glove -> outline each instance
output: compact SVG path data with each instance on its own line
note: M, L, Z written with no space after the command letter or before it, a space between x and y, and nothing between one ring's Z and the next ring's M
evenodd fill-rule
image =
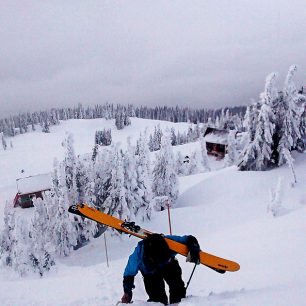
M127 304L131 303L132 299L132 292L130 293L124 293L124 294L121 299L121 303Z
M124 276L123 281L123 286L124 292L133 295L131 294L133 289L135 288L134 283L134 276Z
M123 281L124 295L122 296L121 303L125 303L126 304L131 303L132 299L132 289L134 289L135 288L134 283L134 276L125 276L123 279Z
M200 258L199 254L200 250L200 247L196 238L195 237L190 235L188 238L186 245L187 245L189 251L187 255L186 261L189 262L197 264L197 265L200 264Z
M189 251L187 255L186 262L189 262L197 264L197 265L200 264L199 252L197 252Z

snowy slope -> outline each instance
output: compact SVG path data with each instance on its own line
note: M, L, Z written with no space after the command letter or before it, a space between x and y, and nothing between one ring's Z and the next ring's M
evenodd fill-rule
M112 129L113 142L119 142L123 147L126 143L127 137L131 137L132 143L135 143L139 137L140 132L144 132L147 127L148 134L153 133L154 127L160 124L162 129L174 127L176 131L187 131L189 124L185 123L176 124L169 122L161 122L161 121L131 118L132 124L119 131L116 129L114 120L97 119L87 120L72 120L64 121L58 126L54 126L50 127L51 133L44 133L40 132L38 127L37 131L15 136L9 139L13 142L13 149L9 149L4 151L0 148L0 216L2 215L4 205L6 200L12 201L17 191L16 180L17 178L46 173L52 171L54 159L62 160L64 157L64 149L62 145L68 131L74 134L74 147L77 155L87 154L91 154L94 144L94 138L96 130ZM0 223L0 229L2 226L2 217ZM25 172L21 173L22 169Z
M234 273L219 274L202 266L198 266L188 291L189 298L183 301L181 305L227 306L264 305L280 306L291 305L306 305L306 234L306 154L294 154L298 184L291 188L291 174L288 168L284 167L268 172L240 172L234 167L222 169L222 162L213 161L215 171L180 178L180 196L171 213L173 231L177 234L195 234L199 240L203 250L237 261L241 264L241 270ZM132 237L115 238L106 233L111 266L107 267L105 255L104 237L99 238L87 246L74 252L71 256L60 261L56 269L42 279L36 276L29 276L21 279L6 269L0 268L0 305L90 305L115 305L122 295L122 273L128 257L139 239ZM51 170L54 157L62 158L63 150L60 145L65 135L65 130L76 131L76 153L81 154L91 151L94 133L96 129L113 126L111 121L99 121L73 120L55 128L47 135L38 132L19 136L14 141L14 149L10 151L0 152L0 189L1 203L15 192L15 178L19 176L21 165L30 174L47 172ZM286 214L276 218L272 217L267 211L270 199L270 189L275 187L280 176L284 178L282 201L287 210ZM124 142L125 136L136 135L148 125L154 128L157 122L138 119L134 119L131 127L122 131L113 131L113 139ZM155 213L152 221L143 225L147 228L157 232L168 233L168 218L166 212ZM133 305L154 305L143 302L147 299L143 286L141 276L137 275ZM185 263L184 258L178 256L183 270L183 277L187 281L192 268L191 264ZM174 148L187 154L197 144L190 144ZM180 124L175 127L185 130L189 125ZM161 126L171 126L171 123L161 122Z

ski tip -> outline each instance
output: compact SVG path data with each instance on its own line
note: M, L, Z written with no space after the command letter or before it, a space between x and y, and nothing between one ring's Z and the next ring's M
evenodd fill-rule
M68 212L72 213L76 213L78 210L78 205L71 205L70 207L69 205Z
M82 214L79 209L83 207L85 205L81 204L77 204L69 206L68 211L70 213L76 214L78 215L82 215Z
M83 208L85 206L82 202L82 204L76 204L69 206L68 211L73 213L77 213L75 212L79 211L79 208Z

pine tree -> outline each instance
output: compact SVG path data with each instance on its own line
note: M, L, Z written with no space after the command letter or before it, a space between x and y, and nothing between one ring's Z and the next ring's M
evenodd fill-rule
M279 155L278 165L281 165L285 163L287 159L285 155L297 146L299 139L301 139L301 127L303 108L299 106L299 95L297 90L293 81L293 77L296 70L296 66L291 66L287 75L284 88L283 95L279 102L275 111L278 119L277 124L278 122L278 133L277 137L278 143L277 151Z
M171 128L171 144L172 146L176 146L178 144L177 141L177 137L175 131L175 129L173 128Z
M153 137L153 144L152 148L153 147L152 151L156 151L160 150L161 144L161 139L163 134L161 129L159 124L156 128L155 126Z
M123 157L124 179L124 186L126 191L125 198L128 209L131 213L130 218L134 220L136 214L138 210L142 205L142 201L141 197L139 193L139 188L137 184L136 158L135 149L131 144L130 137L127 141L128 145L127 150Z
M303 111L298 105L299 97L298 91L293 81L293 79L294 75L297 70L297 66L293 65L289 69L285 82L284 91L283 89L284 95L284 100L285 100L288 107L288 110L290 113L292 127L291 130L291 135L293 142L293 147L295 148L298 140L301 136L299 128L300 125L301 115Z
M181 152L179 151L178 150L176 157L175 169L176 173L178 176L182 176L186 175L186 165L185 165L183 156Z
M265 170L273 163L272 158L273 137L275 126L275 117L272 110L272 106L278 98L277 91L275 86L276 74L272 73L266 77L265 91L260 96L260 107L258 117L255 112L250 113L247 119L249 123L248 129L249 141L242 153L242 160L239 165L240 170ZM252 122L257 117L254 139L252 139L254 130ZM256 111L257 107L252 109Z
M118 130L119 130L123 129L125 125L124 122L124 115L122 109L118 109L115 118L115 124Z
M86 190L87 186L89 183L89 179L87 170L83 162L80 158L77 158L76 165L75 174L77 199L76 203L85 203L86 194Z
M52 247L52 237L50 229L50 219L48 215L47 206L42 199L39 198L33 202L34 206L34 214L31 225L31 256L30 256L32 263L35 272L39 273L40 276L43 276L45 272L49 271L54 264L55 264L52 253L54 251Z
M93 158L91 158L93 162L95 162L98 152L99 145L97 144L95 144L93 148L92 157Z
M78 191L81 193L83 192L80 186L83 182L79 182L79 191L77 184L77 159L74 148L74 141L72 133L67 133L67 136L63 143L65 150L65 156L63 164L65 171L65 175L66 187L65 191L67 191L67 205L73 205L80 202L79 201L84 194L79 194ZM81 245L83 240L82 236L82 219L77 216L73 216L74 221L74 225L76 229L78 237L77 238L78 246ZM79 173L78 179L81 180L81 173Z
M276 188L273 190L271 190L271 196L270 204L268 207L268 211L272 213L274 217L275 217L279 216L282 212L284 208L283 209L282 202L283 192L282 192L284 187L283 186L283 179L284 178L280 177L278 179Z
M30 245L30 232L28 227L23 219L19 217L16 220L15 226L13 232L13 241L14 241L12 249L12 267L20 276L24 276L28 274L31 270Z
M68 212L69 203L68 198L68 191L67 189L64 165L60 165L58 172L59 176L59 180L57 204L58 205L54 220L52 227L54 229L53 234L53 240L52 242L55 247L55 251L57 255L64 256L68 256L73 248L77 243L78 234L77 229L75 225L75 221L74 216L71 216Z
M7 145L6 141L4 137L4 133L2 132L1 131L0 135L2 146L5 151L7 149Z
M16 214L14 208L7 201L4 210L4 225L0 238L0 259L2 264L4 265L11 266L12 264L12 257L13 247L15 243L13 233L15 228L16 222Z
M211 170L209 165L209 161L208 158L206 142L203 136L200 136L199 140L200 144L201 152L201 163L204 170L206 172Z
M227 166L231 166L236 164L237 160L237 156L236 141L235 137L236 131L232 130L229 133L228 138L227 155L226 153L225 160L225 165Z
M46 119L43 123L42 128L42 132L46 133L50 133L50 125L48 120Z
M189 175L195 174L200 172L202 160L202 154L197 150L196 150L192 152L190 158L189 158L187 163L185 162L184 164L186 168L186 172L188 176Z
M294 165L293 167L294 160L291 155L288 149L284 149L283 151L284 157L287 163L290 170L291 170L292 178L293 178L292 183L291 182L292 187L297 183L296 172L295 174Z
M152 191L151 182L150 177L151 179L150 158L149 160L150 153L147 140L146 131L144 135L141 134L138 143L138 154L136 159L136 163L137 183L139 195L141 199L141 206L136 208L136 215L139 215L143 220L147 220L151 218L151 208L150 203L152 199Z
M170 200L174 203L178 196L178 183L177 176L175 170L174 158L172 149L170 136L167 134L162 137L161 148L159 152L157 153L156 160L153 171L153 180L152 189L155 196L168 196Z
M106 213L110 213L106 209L104 205L104 201L108 198L110 191L111 187L112 167L112 158L113 160L112 151L112 147L110 148L106 148L101 152L97 156L93 171L94 183L92 202L95 208Z
M77 194L76 177L76 169L77 159L75 154L74 145L73 135L71 133L67 133L66 138L63 143L65 150L64 166L65 172L66 184L68 192L68 200L70 205L72 205L76 203L78 198Z
M128 209L125 197L126 193L126 190L124 186L124 177L122 161L122 157L118 147L113 147L113 158L112 162L111 181L109 195L106 199L103 204L109 213L109 214L117 216L121 219L129 219L132 213Z

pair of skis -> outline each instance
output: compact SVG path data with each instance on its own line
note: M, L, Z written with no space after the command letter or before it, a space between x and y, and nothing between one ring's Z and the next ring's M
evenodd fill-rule
M73 205L69 207L68 211L79 216L90 219L99 223L113 228L124 233L143 239L153 233L142 228L133 222L124 221L112 216L97 210L87 205L83 204L79 204L77 205ZM201 251L200 252L200 263L220 273L224 273L227 271L232 271L230 272L238 271L240 268L239 264L233 261L226 259ZM187 246L181 243L175 241L168 238L164 238L166 241L170 249L179 254L186 256L188 255L188 250Z

